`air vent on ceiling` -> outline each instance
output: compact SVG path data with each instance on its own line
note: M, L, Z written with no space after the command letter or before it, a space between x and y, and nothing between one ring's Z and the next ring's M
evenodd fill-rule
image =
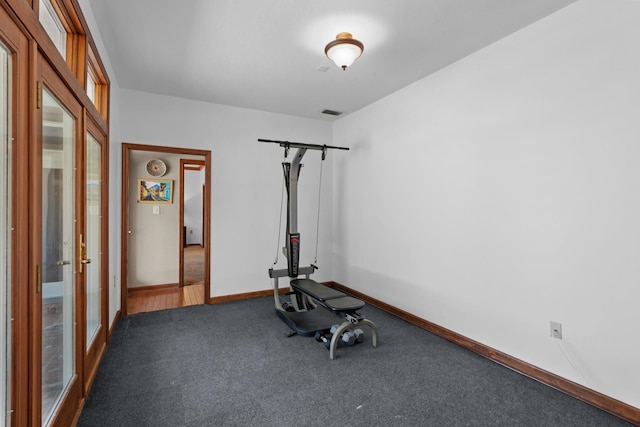
M322 111L322 114L332 115L334 116L338 116L342 114L343 113L338 111L326 109Z

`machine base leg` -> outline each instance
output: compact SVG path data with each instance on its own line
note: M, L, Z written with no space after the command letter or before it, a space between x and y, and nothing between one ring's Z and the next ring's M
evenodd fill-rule
M374 323L367 319L362 319L357 323L353 323L349 321L343 322L334 333L331 340L330 349L330 359L333 360L336 358L336 354L338 343L343 332L355 326L364 325L368 326L372 332L372 346L377 348L379 337L377 329Z

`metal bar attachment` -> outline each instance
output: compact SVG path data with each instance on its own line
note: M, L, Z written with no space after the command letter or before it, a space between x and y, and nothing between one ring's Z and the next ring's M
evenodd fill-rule
M344 150L349 150L349 148L347 147L334 146L326 145L312 144L297 142L286 141L266 139L259 138L258 141L261 142L274 143L278 144L282 147L287 148L303 148L319 150L333 149Z

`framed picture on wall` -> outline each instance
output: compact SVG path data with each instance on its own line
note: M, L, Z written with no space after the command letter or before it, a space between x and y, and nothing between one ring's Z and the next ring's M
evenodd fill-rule
M138 180L138 203L161 204L172 204L174 182L173 180L159 179L149 179L143 178Z

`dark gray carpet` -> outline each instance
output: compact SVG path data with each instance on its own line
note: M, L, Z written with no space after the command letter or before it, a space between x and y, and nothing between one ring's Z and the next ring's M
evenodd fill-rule
M286 325L277 317L271 297L206 306L196 306L129 316L118 323L80 418L79 426L458 426L613 426L630 425L617 418L448 342L371 306L361 311L379 326L380 347L372 348L368 327L366 343L337 350L337 360L330 360L324 346L311 338L285 337Z

